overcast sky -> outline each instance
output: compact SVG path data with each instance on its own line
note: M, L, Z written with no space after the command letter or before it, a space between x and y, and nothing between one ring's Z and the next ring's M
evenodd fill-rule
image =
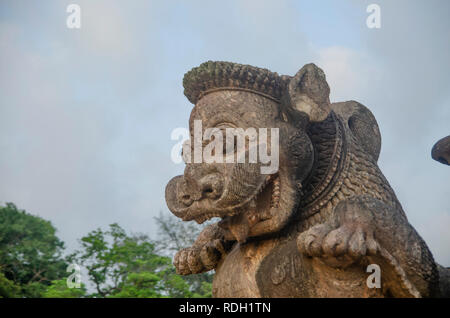
M84 1L4 1L0 1L0 203L13 202L20 208L49 220L56 226L59 235L70 249L77 246L76 240L93 229L117 222L128 231L155 234L156 228L153 218L161 212L169 213L164 201L164 189L168 179L183 172L183 165L175 165L170 159L170 151L175 142L169 138L173 128L187 127L191 105L183 95L182 79L185 72L207 60L225 60L268 68L282 74L294 75L305 63L314 62L325 70L331 89L331 101L357 100L370 108L378 120L383 142L379 165L396 192L412 224L427 242L438 262L450 267L450 168L431 160L430 149L437 140L450 134L449 1L383 1L379 0L317 1ZM71 2L81 5L81 29L68 29L66 8ZM381 7L381 29L370 29L366 26L367 6L375 2Z

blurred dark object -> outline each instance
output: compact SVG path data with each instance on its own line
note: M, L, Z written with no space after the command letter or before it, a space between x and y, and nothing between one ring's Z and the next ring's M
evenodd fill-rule
M450 165L450 135L446 137L445 137L437 142L433 147L431 153L432 158L437 161L444 164L449 165Z

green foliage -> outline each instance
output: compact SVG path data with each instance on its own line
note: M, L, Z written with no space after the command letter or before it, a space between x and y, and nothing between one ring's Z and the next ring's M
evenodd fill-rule
M51 223L37 216L31 215L22 210L18 210L16 206L11 203L7 203L5 207L0 206L0 265L2 276L0 279L5 290L9 290L14 297L40 297L52 280L59 279L65 275L66 264L62 257L62 252L64 248L63 242L58 239L55 234L56 230ZM14 287L10 288L12 286L19 286L20 290L18 293ZM11 283L6 282L5 280L11 281Z
M161 212L155 219L158 226L158 240L156 240L155 245L158 253L166 255L172 259L176 252L184 248L191 246L200 233L204 226L205 226L211 223L206 221L203 225L199 225L192 222L184 222L170 214L163 215ZM213 275L210 271L206 273L189 275L181 277L186 281L189 286L190 293L186 293L184 297L212 297L212 283Z
M160 281L160 278L157 274L149 272L141 272L139 273L131 273L127 276L126 280L122 285L120 291L109 296L111 297L118 298L160 298L161 295L157 289L157 286Z
M68 288L66 279L52 281L51 285L47 289L43 294L42 297L47 298L80 298L86 296L87 291L85 285L82 283L80 288Z
M17 285L12 281L6 278L4 274L0 272L0 298L11 298L18 297L20 294L21 287Z
M87 270L89 278L95 287L95 292L90 296L95 297L185 297L204 296L206 284L201 287L204 289L193 290L187 280L176 274L170 257L160 255L156 253L155 244L145 235L128 236L118 224L112 224L107 232L100 229L91 232L81 239L81 249L70 256L71 261L84 266Z
M0 297L36 297L59 298L100 297L133 297L137 298L178 297L211 297L212 274L208 273L185 276L177 275L172 264L172 259L176 251L192 244L201 230L199 226L183 222L173 216L161 216L156 219L159 229L159 240L151 241L147 235L129 235L117 224L112 224L106 232L98 228L80 239L81 248L64 259L62 255L65 245L55 235L56 230L50 222L19 209L13 204L8 202L5 206L0 206ZM81 264L87 271L88 280L79 288L69 288L66 281L68 274L66 270L69 263Z

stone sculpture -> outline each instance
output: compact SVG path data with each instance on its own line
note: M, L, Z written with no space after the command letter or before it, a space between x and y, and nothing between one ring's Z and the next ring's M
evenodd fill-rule
M450 136L448 136L441 139L433 146L431 154L433 159L444 164L449 165L450 165Z
M265 175L260 173L260 163L187 163L183 176L174 177L166 186L166 201L171 212L185 221L195 220L200 223L215 217L222 218L219 222L207 226L192 246L178 252L173 262L179 274L186 275L214 270L213 297L430 297L443 296L446 284L439 279L449 279L448 270L436 264L425 242L410 224L394 192L376 164L382 143L377 123L369 109L355 101L329 103L329 88L323 71L313 64L307 64L294 76L281 76L268 70L234 63L209 61L188 72L183 81L186 96L194 105L189 121L191 130L195 120L201 120L204 127L239 127L245 129L252 127L279 128L279 168L276 173ZM372 267L379 268L381 285L377 288L367 282Z

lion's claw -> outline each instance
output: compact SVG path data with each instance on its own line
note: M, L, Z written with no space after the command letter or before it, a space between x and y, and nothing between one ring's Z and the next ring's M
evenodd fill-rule
M372 232L362 224L344 224L336 228L327 223L316 225L304 232L300 234L297 240L297 245L300 252L310 257L319 257L328 264L334 267L345 267L359 261L363 256L370 255L375 255L378 249L378 246Z
M202 246L195 246L183 249L176 253L173 263L178 274L183 275L195 274L200 273L214 269L217 265L225 251L225 249L222 243L219 239L212 240L214 241L209 242Z

